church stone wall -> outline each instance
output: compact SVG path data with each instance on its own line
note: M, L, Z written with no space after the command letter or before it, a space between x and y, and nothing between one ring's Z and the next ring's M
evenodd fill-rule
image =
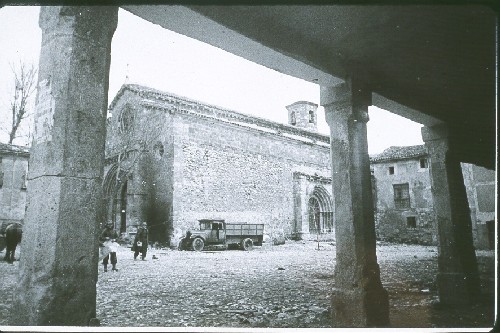
M318 173L326 177L330 177L329 156L329 147L299 141L274 134L216 120L185 114L178 114L174 122L174 195L173 210L175 226L183 231L198 226L197 220L203 218L224 218L228 222L265 223L267 234L280 233L290 237L294 230L294 209L293 172L298 171L310 174Z

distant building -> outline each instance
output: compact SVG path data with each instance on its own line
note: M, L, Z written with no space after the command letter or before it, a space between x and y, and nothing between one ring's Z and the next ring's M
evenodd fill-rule
M29 154L29 148L18 146L0 143L0 227L10 223L17 222L22 223L24 218L26 205L27 177Z
M196 227L200 218L222 218L229 222L265 223L266 234L298 238L323 237L333 238L334 232L329 137L316 131L317 105L309 102L298 102L287 106L289 123L282 124L209 105L142 86L128 84L123 86L110 105L111 118L108 123L106 150L106 165L104 186L105 198L103 221L112 221L123 235L132 235L140 221L149 223L152 239L168 242L190 228Z
M430 162L425 145L403 147L390 147L381 154L370 156L374 197L375 218L377 238L384 241L437 245L437 228L434 213L429 166ZM474 242L476 249L492 249L494 244L495 194L495 172L474 165L462 163L462 168L471 214Z
M373 171L375 196L375 210L376 232L379 239L394 242L401 242L425 244L437 244L437 230L435 225L428 156L424 145L406 147L390 147L381 154L371 157L371 167Z

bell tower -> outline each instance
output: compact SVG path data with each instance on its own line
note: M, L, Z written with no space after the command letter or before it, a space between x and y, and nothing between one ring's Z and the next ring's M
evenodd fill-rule
M306 101L298 101L286 107L288 111L288 124L297 127L305 129L312 131L317 131L317 111L318 105L314 103Z

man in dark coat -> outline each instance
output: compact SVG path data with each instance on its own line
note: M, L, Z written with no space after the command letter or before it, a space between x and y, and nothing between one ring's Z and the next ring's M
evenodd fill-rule
M146 256L148 244L148 232L147 223L143 222L141 226L138 228L137 233L135 237L133 246L134 254L134 260L136 260L140 252L141 254L141 259L144 260Z
M15 259L15 253L17 246L21 241L22 235L22 225L19 223L14 223L7 226L5 230L6 253L4 258L8 263L13 263Z

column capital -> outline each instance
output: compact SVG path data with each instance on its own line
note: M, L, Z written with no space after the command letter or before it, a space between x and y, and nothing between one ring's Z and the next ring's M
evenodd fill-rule
M320 86L320 105L324 107L332 104L337 105L351 105L351 97L352 97L350 88L348 82L344 82L336 86Z
M320 105L324 107L331 105L339 107L346 105L354 106L356 108L366 109L368 106L372 105L372 94L366 82L355 78L348 78L346 81L336 86L320 86Z
M42 30L49 34L45 38L51 38L52 33L57 32L58 34L75 36L89 40L97 45L106 47L117 26L118 20L118 7L114 6L42 6L39 18L39 25Z
M448 127L444 124L438 124L440 125L430 126L425 126L421 128L422 141L426 142L434 141L438 140L447 139L449 138L449 132Z

